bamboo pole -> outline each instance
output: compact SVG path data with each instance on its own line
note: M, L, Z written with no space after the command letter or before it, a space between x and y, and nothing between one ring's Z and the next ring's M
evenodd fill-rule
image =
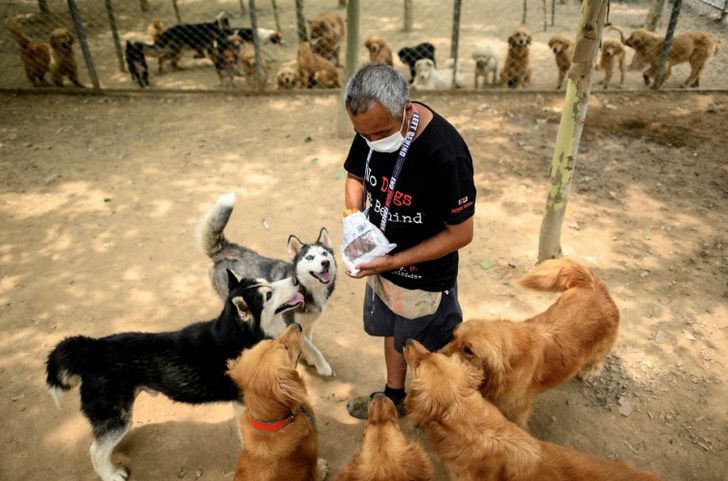
M112 0L105 0L105 5L110 26L117 56L119 64L119 68L121 72L126 72L124 57L119 36L112 5Z
M457 88L456 82L457 74L458 55L459 45L460 24L461 10L461 0L454 0L453 11L452 36L451 43L451 57L453 60L452 90Z
M666 35L662 47L657 72L652 89L659 89L662 85L665 66L668 54L670 50L682 4L682 0L674 0L673 6L667 29Z
M344 88L349 80L354 74L358 66L359 28L359 0L349 0L347 6L347 16L346 20L347 24L346 34L347 36L345 65L343 82ZM338 136L342 138L350 138L353 132L349 117L343 101L338 102L336 129Z
M607 10L608 0L583 0L581 18L576 37L576 44L571 67L568 74L565 98L553 156L545 213L540 232L538 254L538 262L558 257L562 254L560 236L580 140L587 111L591 84L591 77L602 36L602 32Z
M76 32L83 54L87 69L93 85L93 88L99 90L100 86L93 59L89 48L85 31L83 27L77 5L75 0L68 0L68 4L75 28Z

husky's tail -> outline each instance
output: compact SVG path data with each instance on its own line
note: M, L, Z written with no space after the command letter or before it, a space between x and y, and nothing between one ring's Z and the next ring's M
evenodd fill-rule
M80 383L82 374L89 362L94 362L91 352L95 339L84 336L75 336L64 339L52 350L48 356L46 367L47 375L46 384L57 406L60 406L60 399L63 392L71 389Z
M561 259L547 260L536 267L519 281L519 285L541 291L558 292L562 292L575 287L581 287L594 289L596 285L596 279L594 275L590 270L574 261L566 258Z
M10 16L6 20L6 26L11 34L22 48L27 48L32 41L31 39L23 34L17 21L15 17Z
M214 260L216 255L229 244L223 233L234 207L235 199L235 193L227 193L220 196L213 207L208 210L199 220L195 230L196 243L207 256Z

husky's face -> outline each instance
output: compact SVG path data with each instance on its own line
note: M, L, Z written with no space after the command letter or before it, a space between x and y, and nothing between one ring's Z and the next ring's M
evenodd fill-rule
M295 236L290 236L288 247L296 271L296 275L303 285L310 289L314 286L320 285L327 286L334 282L336 274L336 263L328 232L323 227L315 244L304 244Z
M304 302L303 296L299 291L299 284L295 277L291 277L275 282L269 282L263 279L238 279L232 271L228 270L230 301L237 310L240 320L253 326L260 326L266 334L271 334L266 329L276 315L299 306Z

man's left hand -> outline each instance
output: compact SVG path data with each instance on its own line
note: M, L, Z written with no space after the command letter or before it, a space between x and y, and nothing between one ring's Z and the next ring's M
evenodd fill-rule
M386 272L393 270L397 267L394 261L394 256L386 255L377 258L365 263L359 264L356 266L359 270L355 276L347 272L347 274L354 278L361 278Z

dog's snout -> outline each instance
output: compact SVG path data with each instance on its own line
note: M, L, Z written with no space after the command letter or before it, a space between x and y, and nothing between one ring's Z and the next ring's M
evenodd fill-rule
M293 328L297 330L298 332L302 332L302 327L299 323L294 321L292 324Z
M330 261L328 260L323 260L321 263L322 267L327 268L329 268L330 264Z

